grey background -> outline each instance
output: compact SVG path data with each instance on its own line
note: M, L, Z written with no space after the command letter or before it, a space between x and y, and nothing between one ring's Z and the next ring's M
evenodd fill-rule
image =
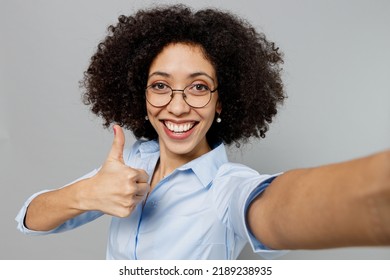
M115 21L120 14L129 14L137 9L157 2L153 1L85 1L21 0L1 1L0 12L0 184L1 188L0 205L1 228L0 259L104 259L109 217L104 217L81 228L63 234L41 237L26 237L17 231L14 218L25 199L33 193L42 189L59 187L88 172L102 163L111 146L112 131L102 129L101 123L81 102L78 83L98 42L103 38L107 26ZM232 160L244 163L264 173L274 173L298 167L312 166L345 160L390 148L390 68L390 1L308 1L232 1L183 1L195 8L213 6L232 11L246 18L278 45L285 54L284 79L289 97L264 140L254 141L240 149L232 148L230 155ZM347 248L312 251L292 251L282 259L390 259L390 247L384 248ZM240 257L244 259L257 259L246 247ZM127 144L131 144L134 140L128 132ZM157 1L161 3L173 3L173 1Z

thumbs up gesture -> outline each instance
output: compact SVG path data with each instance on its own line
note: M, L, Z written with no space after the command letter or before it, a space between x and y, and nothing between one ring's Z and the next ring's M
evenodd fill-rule
M99 210L107 214L119 217L125 217L130 215L138 203L144 199L149 191L148 176L145 170L135 169L125 165L123 157L123 152L125 141L125 136L121 127L117 125L114 126L114 138L112 146L107 158L102 167L97 174L90 179L89 187L84 189L83 198L83 208L87 210Z

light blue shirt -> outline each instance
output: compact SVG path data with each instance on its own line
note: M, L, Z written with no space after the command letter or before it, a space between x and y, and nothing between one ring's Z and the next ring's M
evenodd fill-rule
M249 242L253 250L265 258L274 258L284 253L283 251L274 251L267 248L250 233L246 223L246 214L247 208L251 201L266 188L275 176L262 175L246 166L228 162L224 145L220 144L210 152L180 167L166 177L155 186L144 203L140 203L129 217L123 218L113 217L110 226L106 255L106 259L236 259L245 245ZM126 149L124 153L125 163L129 166L145 170L151 178L159 156L159 146L157 141L137 141L130 149ZM61 232L75 228L100 217L103 213L96 211L89 211L69 220L57 228L46 232L28 230L23 223L27 208L32 199L44 191L33 195L27 200L16 218L19 230L26 234L35 235L41 235ZM78 179L79 180L90 177L96 174L98 170L94 171Z

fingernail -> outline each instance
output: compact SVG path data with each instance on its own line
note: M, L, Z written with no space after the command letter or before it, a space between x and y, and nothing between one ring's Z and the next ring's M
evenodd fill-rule
M116 128L115 127L113 128L114 134L115 136L116 134Z

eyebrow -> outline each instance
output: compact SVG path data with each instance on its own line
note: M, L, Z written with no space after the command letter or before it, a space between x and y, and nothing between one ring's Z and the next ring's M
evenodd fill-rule
M200 76L205 76L207 77L215 83L215 80L210 75L205 72L201 71L197 72L195 72L190 74L188 77L189 78L194 78ZM161 76L169 78L173 76L168 73L160 71L156 71L152 73L148 76L148 79L153 76Z

